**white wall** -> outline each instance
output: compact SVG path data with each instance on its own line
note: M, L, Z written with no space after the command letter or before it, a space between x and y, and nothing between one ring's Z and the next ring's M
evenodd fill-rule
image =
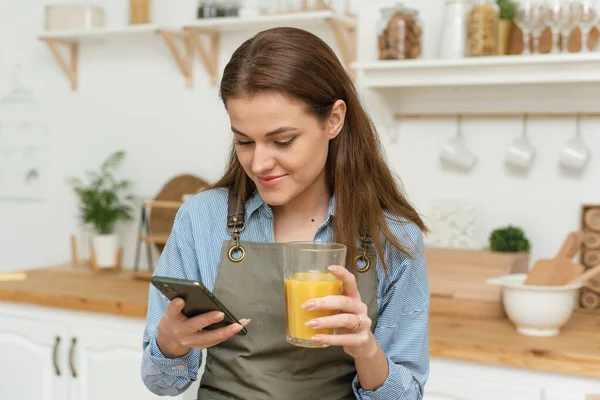
M50 192L43 203L0 202L0 271L57 264L69 260L69 234L78 232L76 201L65 182L66 177L97 167L111 151L123 148L128 152L122 175L135 181L138 195L153 197L168 179L179 173L193 173L210 180L216 179L222 170L229 144L228 119L218 98L217 88L211 87L198 58L195 64L195 88L186 90L181 76L165 45L158 37L150 36L124 41L85 45L80 49L80 89L74 93L48 50L35 36L43 26L43 0L7 1L0 1L0 96L8 91L15 62L23 62L25 81L33 90L48 116L51 145ZM388 141L388 132L381 132L392 167L400 174L410 197L422 213L426 215L434 198L467 198L481 202L484 220L479 239L483 246L491 228L511 222L524 227L534 244L533 257L555 253L567 230L577 228L579 205L582 201L600 203L599 161L594 159L583 177L568 177L560 174L556 166L556 154L573 131L574 121L534 121L531 126L531 139L540 152L536 167L528 177L507 176L502 166L502 151L519 132L519 121L495 121L465 122L465 137L481 160L477 169L467 176L454 175L439 168L437 158L440 149L455 132L455 124L439 121L402 123L402 134L397 144ZM425 27L425 57L435 56L438 30L444 1L439 0L413 1L421 9ZM374 21L377 17L377 6L390 2L361 2L360 59L375 59ZM160 23L176 23L186 16L186 7L193 6L195 1L169 2L179 4L177 9L166 9L167 0L157 3ZM235 47L254 32L224 35L222 39L221 68ZM105 0L110 26L126 21L125 1ZM600 126L587 121L584 125L584 136L591 148L600 149ZM132 265L136 227L132 224L122 229L126 237L125 264ZM335 47L331 32L324 27L315 31Z

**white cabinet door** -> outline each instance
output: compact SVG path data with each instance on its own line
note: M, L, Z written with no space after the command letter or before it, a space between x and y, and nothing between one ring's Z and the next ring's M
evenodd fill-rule
M73 376L73 383L71 387L72 399L83 400L130 399L142 400L164 398L155 395L146 388L141 378L142 344L143 325L123 324L123 320L115 318L109 323L98 323L86 321L74 321L70 324L73 337L69 339L72 347L72 361L73 371L69 371Z
M41 321L35 319L8 315L0 312L0 399L23 400L68 400L68 386L69 382L64 354L67 329L59 324Z
M439 398L441 399L446 398L456 400L542 400L542 389L534 387L516 386L510 382L495 381L483 379L477 377L457 376L440 376L438 377L432 377L431 383L426 386L424 399L427 400L429 395L433 399Z

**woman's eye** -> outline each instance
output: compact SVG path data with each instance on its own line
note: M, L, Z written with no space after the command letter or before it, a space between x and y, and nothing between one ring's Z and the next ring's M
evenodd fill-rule
M275 141L274 143L280 146L284 147L289 146L293 143L296 138L294 137L286 141Z
M236 141L235 142L236 145L245 146L251 145L253 143L250 141L238 141L240 140Z

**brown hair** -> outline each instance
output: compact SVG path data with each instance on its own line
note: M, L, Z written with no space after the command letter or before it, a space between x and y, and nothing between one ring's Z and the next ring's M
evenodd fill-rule
M361 105L353 82L331 48L314 34L296 28L276 28L261 32L245 42L236 50L225 68L220 89L221 98L227 107L227 99L242 96L249 96L264 91L274 91L302 100L308 107L309 112L324 122L328 118L335 102L339 99L345 101L347 108L345 123L339 135L329 143L329 150L326 165L326 175L331 189L335 195L335 213L337 217L333 219L334 241L348 246L347 266L354 266L354 259L361 234L372 238L378 257L386 268L381 234L402 253L411 256L389 229L384 211L395 217L402 218L414 223L423 231L427 230L419 215L407 200L384 160L377 132L371 120ZM238 193L241 205L257 189L238 161L233 147L225 174L214 186L227 188Z

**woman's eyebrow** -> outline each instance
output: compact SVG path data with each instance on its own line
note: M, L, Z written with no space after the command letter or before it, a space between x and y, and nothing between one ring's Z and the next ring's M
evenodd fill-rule
M266 136L267 137L273 136L284 133L297 130L297 128L291 127L282 127L267 133ZM235 133L242 136L246 137L250 137L248 135L242 132L235 128L235 127L231 126L231 130Z

